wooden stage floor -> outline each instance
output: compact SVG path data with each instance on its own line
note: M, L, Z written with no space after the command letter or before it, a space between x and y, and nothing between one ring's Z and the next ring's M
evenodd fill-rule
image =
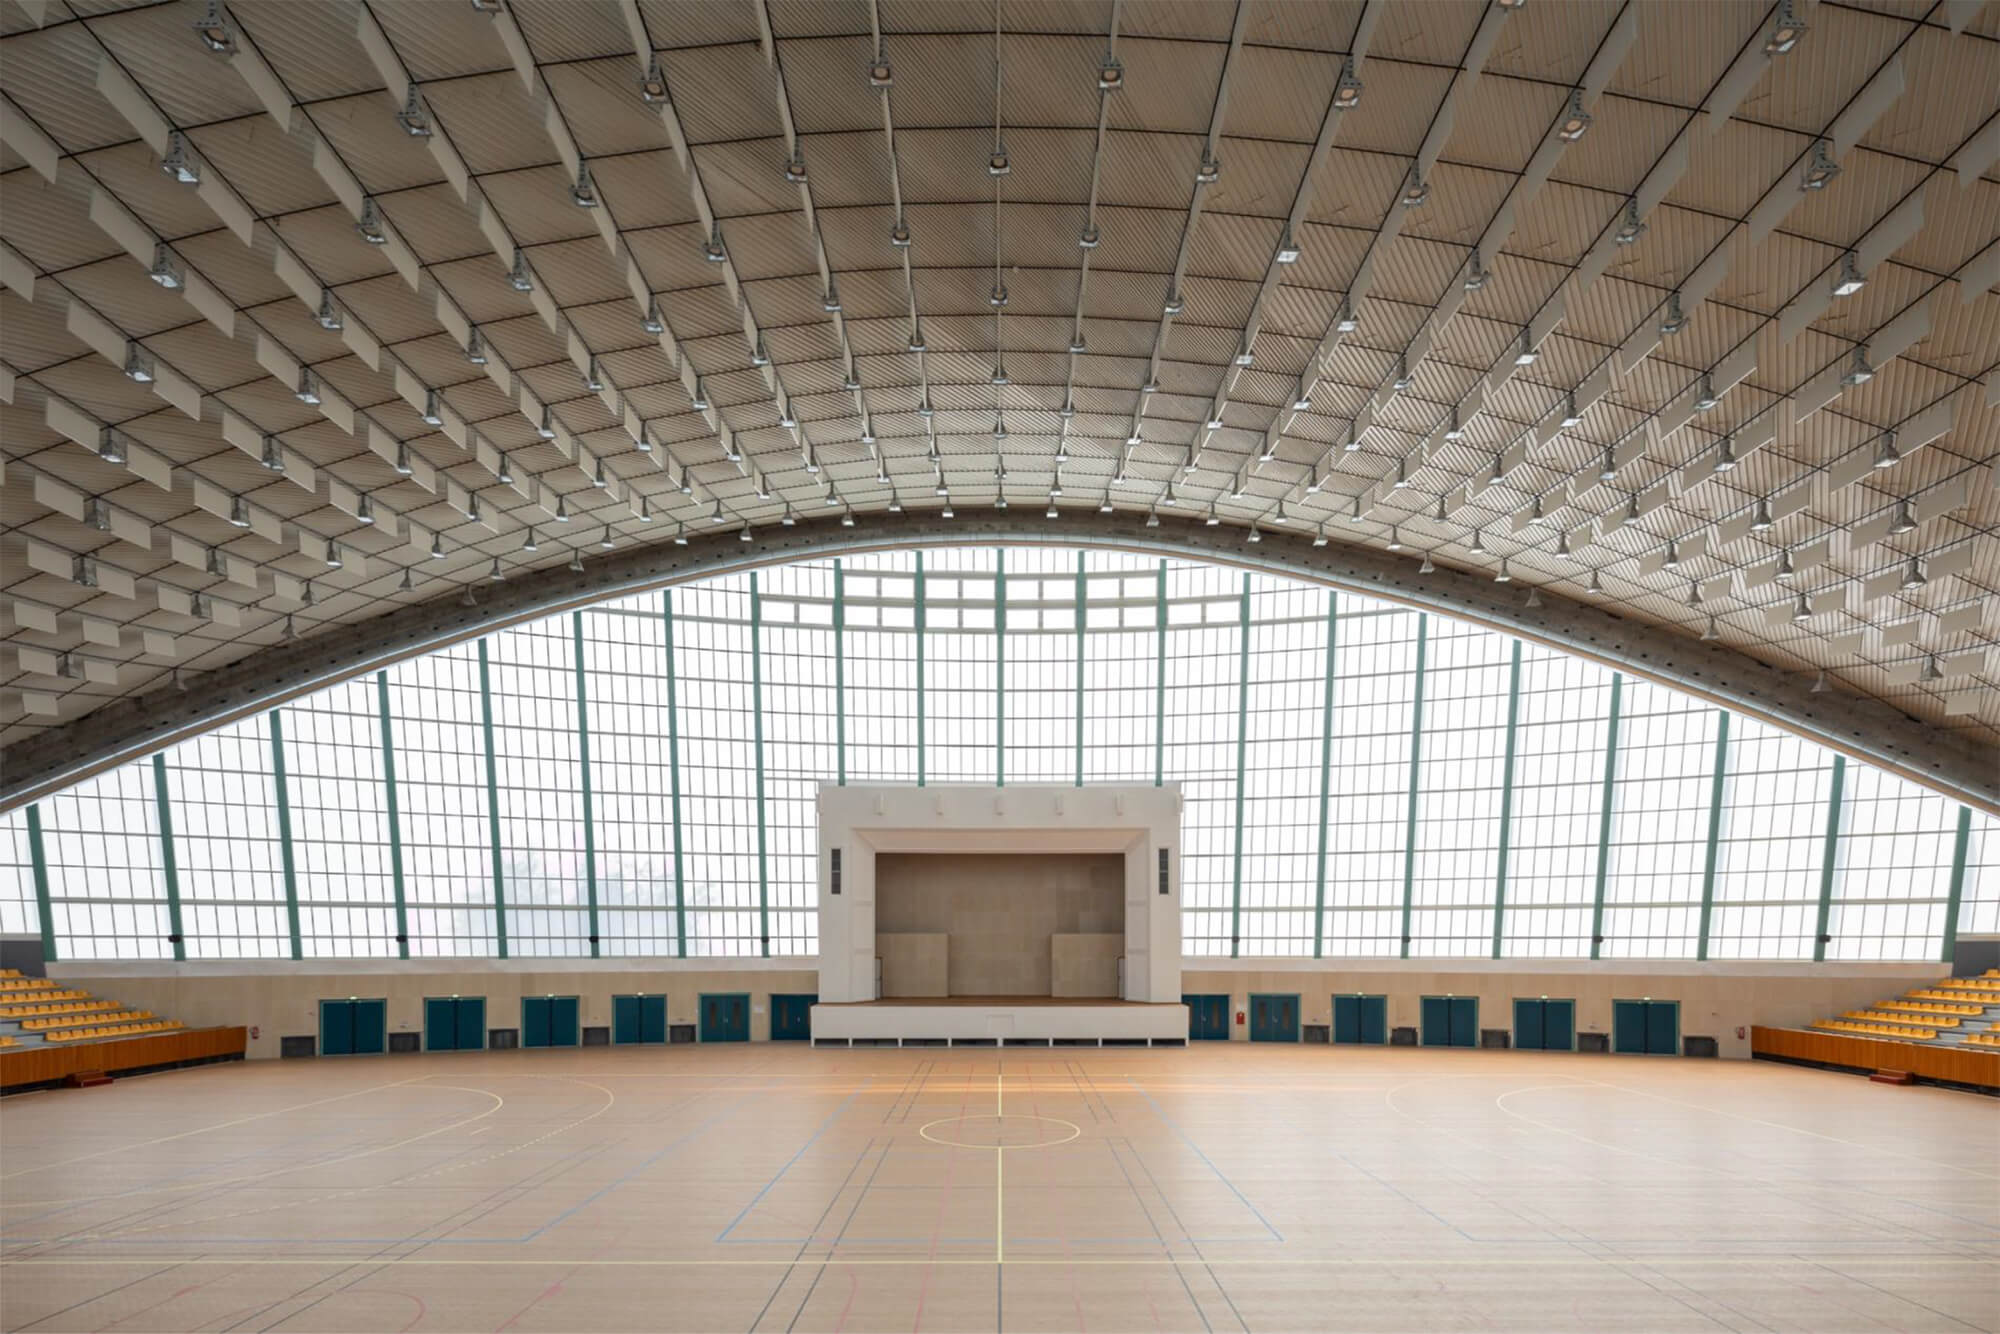
M419 1055L227 1065L0 1102L0 1326L9 1331L1295 1330L1768 1331L1994 1330L2000 1320L2000 1167L1993 1100L1768 1064L1507 1052L1209 1045L1157 1050L827 1050L765 1044Z

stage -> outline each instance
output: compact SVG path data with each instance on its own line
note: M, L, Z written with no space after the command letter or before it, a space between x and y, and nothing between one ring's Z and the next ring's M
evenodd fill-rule
M879 1045L898 1046L1013 1046L1184 1045L1188 1030L1188 1012L1183 1004L1039 996L896 997L877 1001L815 1004L811 1015L813 1042L821 1046Z

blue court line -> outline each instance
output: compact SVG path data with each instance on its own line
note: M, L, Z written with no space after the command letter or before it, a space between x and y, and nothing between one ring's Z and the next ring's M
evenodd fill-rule
M1282 1243L1284 1237L1229 1178L1218 1168L1182 1128L1149 1093L1131 1077L1127 1076L1128 1083L1142 1096L1153 1110L1187 1145L1213 1174L1258 1220L1274 1239Z
M765 1196L843 1113L858 1094L873 1081L870 1074L840 1102L813 1134L756 1194L715 1238L716 1242L726 1242L730 1234L761 1201Z
M650 1167L662 1157L698 1137L717 1121L733 1111L745 1099L740 1098L697 1124L685 1134L667 1144L615 1179L523 1236L512 1240L519 1242L531 1241L611 1192L619 1188Z

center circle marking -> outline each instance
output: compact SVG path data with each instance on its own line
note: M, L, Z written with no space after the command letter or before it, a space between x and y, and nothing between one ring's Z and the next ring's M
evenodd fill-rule
M942 1118L920 1126L919 1133L924 1139L941 1145L979 1149L1029 1149L1055 1146L1077 1139L1082 1132L1076 1123L1054 1117L1024 1114L987 1114Z

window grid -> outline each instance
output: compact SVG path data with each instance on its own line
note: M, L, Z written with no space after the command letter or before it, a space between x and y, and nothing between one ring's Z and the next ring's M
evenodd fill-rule
M1503 953L1503 957L1589 957L1595 896L1612 673L1596 665L1536 646L1524 645Z
M269 714L258 714L236 725L197 737L163 752L186 958L290 957L290 932L273 773Z
M1423 722L1418 767L1417 839L1413 870L1410 956L1483 957L1490 954L1498 867L1499 826L1512 640L1491 632L1431 618L1427 627Z
M670 722L667 715L665 606L660 594L644 594L583 613L584 620L601 954L609 956L669 956L677 953Z
M1401 954L1401 916L1407 837L1411 729L1414 721L1417 614L1342 596L1334 655L1335 692L1329 785L1324 953L1335 956L1392 957Z
M590 956L576 680L571 616L565 615L500 632L487 639L509 947L514 956Z
M1648 682L1625 679L1622 688L1618 763L1615 781L1601 957L1693 958L1697 953L1700 911L1709 830L1718 710Z
M283 707L288 798L303 955L308 958L397 957L394 880L376 679L371 676L351 681Z
M1825 851L1825 829L1832 777L1831 756L1819 748L1747 717L1733 717L1710 933L1710 959L1812 959Z

